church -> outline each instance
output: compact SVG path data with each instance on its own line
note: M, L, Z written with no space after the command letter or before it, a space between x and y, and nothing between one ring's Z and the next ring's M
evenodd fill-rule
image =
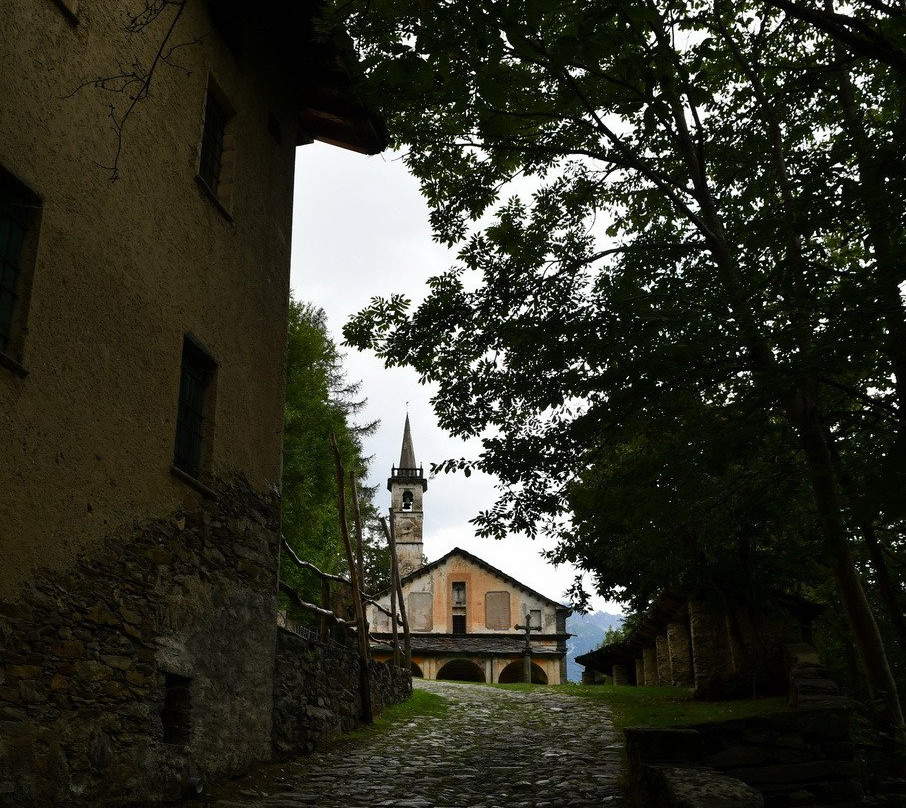
M531 678L534 684L560 684L566 682L566 619L571 610L465 550L456 548L428 564L423 551L424 498L428 485L421 466L416 464L409 419L407 414L399 465L392 468L388 486L391 496L390 513L411 636L413 675L424 678L482 682L509 683L522 682L527 619L530 626ZM390 594L387 590L376 601L386 612L369 603L367 617L371 628L373 657L380 662L390 657Z

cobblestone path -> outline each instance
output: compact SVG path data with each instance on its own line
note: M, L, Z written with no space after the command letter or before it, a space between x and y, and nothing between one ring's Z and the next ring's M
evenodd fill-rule
M447 698L451 706L443 717L424 716L396 725L379 736L318 752L285 765L267 782L238 787L232 795L222 794L207 804L214 808L493 808L570 808L582 806L624 807L619 783L621 741L611 727L609 709L599 702L551 689L518 692L462 683L416 680L416 686Z

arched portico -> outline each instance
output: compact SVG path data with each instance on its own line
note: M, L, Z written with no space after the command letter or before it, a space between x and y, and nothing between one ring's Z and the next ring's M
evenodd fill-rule
M419 664L413 661L411 664L411 673L412 677L417 678L424 678L424 674Z
M518 683L523 682L523 678L524 662L522 660L512 662L502 669L498 678L498 683ZM548 684L548 677L544 670L535 663L531 663L531 682L534 684Z
M483 669L475 663L467 659L454 659L444 664L437 673L436 679L441 680L466 681L469 682L485 682L485 675Z

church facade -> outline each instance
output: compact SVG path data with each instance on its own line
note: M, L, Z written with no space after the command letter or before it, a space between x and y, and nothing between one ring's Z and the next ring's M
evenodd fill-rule
M393 468L387 485L391 495L391 524L396 542L407 615L410 624L413 674L424 678L506 683L522 681L526 636L530 636L531 676L533 683L558 684L566 681L565 663L567 634L565 624L570 609L538 592L476 556L458 547L428 564L423 553L423 496L428 486L421 467L416 466L409 421L407 415L399 466ZM369 605L367 614L373 639L372 652L377 661L389 658L392 633L389 614L374 605ZM377 605L390 612L390 592L378 597Z

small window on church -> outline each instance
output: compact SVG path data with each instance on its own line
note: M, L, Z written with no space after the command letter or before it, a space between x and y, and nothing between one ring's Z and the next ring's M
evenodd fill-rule
M402 498L402 510L407 511L411 511L413 507L413 495L412 491L407 489L403 491Z
M433 598L431 592L411 592L408 597L408 601L407 605L411 631L431 631L433 627Z
M453 606L466 606L466 586L465 582L455 582L452 584L453 602Z
M453 634L466 634L466 618L465 614L453 614L452 623Z
M535 629L542 629L542 613L540 609L531 609L530 612L530 625Z

